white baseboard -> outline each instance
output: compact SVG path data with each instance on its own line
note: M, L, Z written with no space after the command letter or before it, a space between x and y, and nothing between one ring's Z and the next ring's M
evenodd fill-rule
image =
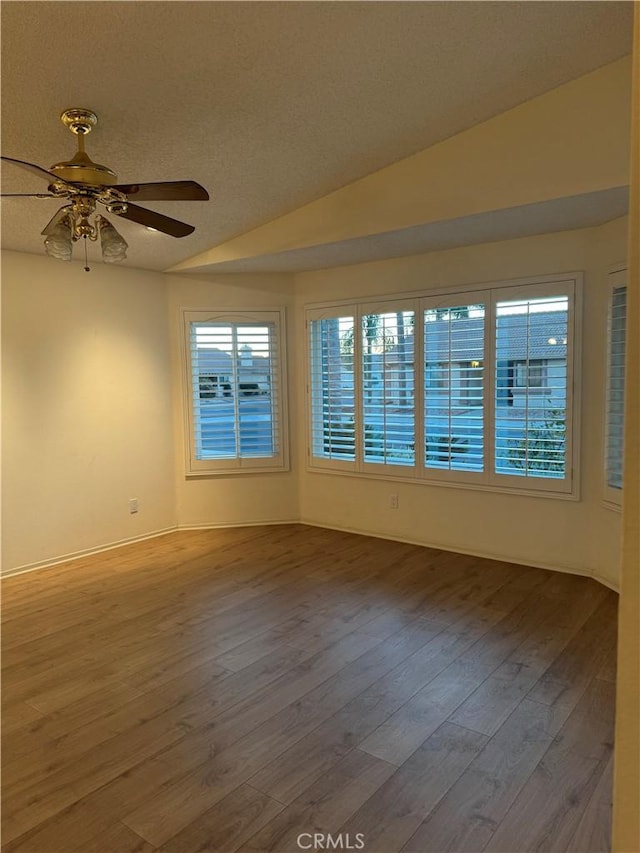
M63 563L109 551L127 545L159 537L178 530L198 530L264 526L291 524L296 524L300 523L298 519L288 520L281 519L230 523L206 523L191 525L175 525L145 534L124 539L103 545L68 553L54 558L28 564L1 571L0 577L4 578L12 576L54 567Z
M506 555L471 549L466 549L444 544L349 527L329 524L311 519L296 519L287 520L277 519L224 523L181 524L103 545L67 554L51 559L16 567L2 572L3 578L49 568L77 559L108 551L131 544L159 537L178 530L200 530L268 526L299 524L388 540L455 553L529 566L591 578L617 593L619 589L615 583L605 577L580 571L573 567L528 560L515 559Z
M162 536L175 531L178 527L172 526L144 534L127 538L103 545L76 551L53 558L16 567L1 572L2 578L53 567L74 560L108 551L131 544Z
M191 524L179 524L176 529L181 530L196 530L219 529L267 526L301 524L300 519L296 519L284 520L280 519L274 520L259 520L253 521L209 523Z
M595 572L590 576L595 580L618 594L620 593L619 585L615 583L611 580Z
M578 570L574 567L522 559L475 549L467 549L440 543L430 542L406 537L337 525L333 525L309 519L301 519L299 523L305 525L361 535L409 544L439 550L521 565L580 576L592 579L606 586L618 594L619 589L613 582L598 575Z

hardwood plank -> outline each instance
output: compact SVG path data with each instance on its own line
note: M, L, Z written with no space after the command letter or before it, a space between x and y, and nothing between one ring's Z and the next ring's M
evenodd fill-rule
M110 685L108 690L100 688L52 713L44 714L34 708L32 714L24 714L20 720L16 720L9 725L4 718L2 724L3 734L8 735L11 731L11 738L6 737L4 744L3 761L10 761L42 748L47 744L52 744L70 732L75 731L121 708L129 702L141 696L139 691L127 685L115 682Z
M411 612L407 612L402 610L389 609L378 616L359 627L357 631L384 640L392 636L415 620L417 615ZM443 631L446 624L436 622L436 620L428 620L433 624L440 624Z
M218 853L232 853L240 848L247 850L247 841L265 825L274 819L284 808L282 804L245 784L238 787L162 847L162 853L207 853L212 850Z
M347 704L325 724L301 740L250 780L252 784L283 802L290 803L304 785L308 785L337 762L352 747L359 744L403 704L440 673L482 635L499 616L496 612L479 609L449 628L436 634L433 639ZM436 632L442 623L430 623Z
M281 802L290 803L306 787L339 761L349 751L360 743L428 682L435 678L460 653L473 642L479 632L486 631L487 623L483 618L469 618L467 624L460 622L457 627L439 631L442 623L431 623L436 636L357 696L349 701L323 724L301 739L251 779L251 784L266 792L270 792Z
M359 745L360 749L393 764L400 765L434 732L440 727L475 688L486 679L492 667L479 664L467 664L455 661L392 715Z
M412 625L397 635L396 642L380 649L378 639L355 633L346 638L353 644L359 638L360 646L351 645L352 664L346 659L333 678L322 678L330 671L321 669L310 681L303 673L303 678L292 678L278 690L270 690L241 707L236 707L213 723L207 732L203 733L204 741L214 753L213 758L185 773L184 765L177 770L174 781L167 783L155 795L152 803L137 810L125 818L125 822L151 842L159 845L182 828L178 822L194 819L225 795L234 786L248 781L259 769L316 726L412 651L416 646L427 642L434 629L426 624Z
M111 821L107 824L101 820L102 830L98 829L95 823L87 824L75 821L66 828L60 823L50 822L35 832L28 833L2 847L4 853L116 853L154 853L155 848L119 821Z
M617 604L614 593L610 593L599 607L567 645L530 691L529 698L556 707L574 707L578 697L582 695L592 677L594 671L599 672L612 648L616 647L615 615Z
M3 582L3 839L7 849L51 853L150 851L162 843L174 849L297 847L293 833L315 823L334 833L358 818L369 828L369 853L405 848L464 850L514 846L525 825L523 847L603 853L610 829L608 761L615 657L615 595L588 579L356 535L294 526L179 532ZM455 746L453 735L472 739L473 750ZM368 745L396 763L392 764L359 748ZM452 719L480 728L480 733L451 724Z
M538 626L514 651L509 657L507 661L538 669L541 675L550 665L605 598L609 595L610 591L593 581L565 575L559 575L552 578L547 588L551 596L550 603L545 607L543 601ZM554 599L561 606L553 607Z
M94 613L94 623L87 628L84 624L78 629L59 629L55 618L49 620L57 629L40 636L38 632L26 642L9 647L3 655L3 670L10 676L9 667L14 666L19 672L31 671L51 660L54 654L64 661L81 658L89 649L98 661L103 654L109 659L132 647L136 649L144 638L157 638L165 630L171 631L171 619L174 630L180 623L180 616L194 607L199 614L204 607L209 610L209 616L223 612L233 606L240 607L243 601L255 596L254 589L242 590L234 579L215 585L216 595L215 603L197 598L197 605L191 603L192 596L187 596L186 603L180 605L178 601L167 602L167 594L160 591L161 579L157 578L151 592L145 595L143 587L135 596L129 592L124 600L111 593L116 602L111 613L100 613L100 618L95 621L95 613L89 605L85 606L85 613ZM185 598L185 590L175 590L175 583L170 581L174 599ZM124 589L119 596L125 596ZM173 630L174 639L177 632Z
M486 737L446 722L398 769L340 829L352 836L362 832L367 850L388 852L399 851L476 756L487 741Z
M307 657L301 649L288 649L280 656L274 656L265 664L258 663L252 672L247 670L225 679L227 686L214 691L214 697L208 702L200 695L183 694L183 701L178 701L174 692L161 691L159 706L150 705L148 693L99 720L100 726L91 725L80 730L76 750L70 755L68 749L63 751L60 761L52 760L50 752L45 756L49 761L44 774L41 769L43 756L39 753L19 770L15 768L16 778L5 776L4 814L7 818L6 834L15 832L14 819L22 831L69 804L135 765L138 761L156 754L184 738L185 731L203 724L223 708L230 708L254 694L261 686L287 677L288 669L305 685L314 678L320 681L352 655L356 655L377 642L372 637L344 638L326 659L320 654L309 666L297 663ZM210 737L206 732L188 753L200 755L202 748L207 748ZM14 811L14 804L30 796L32 789L39 795L23 809ZM230 717L240 737L244 730L239 729L240 722L235 712ZM113 733L109 739L104 736L105 727ZM78 763L80 756L86 756L86 762ZM184 751L178 746L178 751L184 758ZM209 689L205 687L202 692L208 695Z
M532 575L524 575L529 582L527 586L518 578L501 588L485 602L485 606L494 607L498 610L507 609L506 615L498 622L464 654L464 660L497 666L505 661L522 643L528 637L535 631L540 621L540 616L536 609L531 607L531 598L532 588L542 587L549 581L545 576L541 579L537 573ZM543 594L544 589L538 589L538 594ZM535 580L536 587L532 587Z
M5 749L9 741L8 735L16 736L13 733L27 726L35 724L44 717L43 713L28 703L20 701L16 702L4 702L1 713L2 721L3 749Z
M597 673L598 678L614 683L616 682L617 670L617 633L614 622L614 628L615 642L609 644L608 648L604 651L604 658L601 669Z
M163 722L153 721L143 727L139 726L120 735L104 741L84 752L81 761L77 756L61 765L53 772L39 773L37 767L24 786L12 787L5 791L3 798L3 838L7 841L12 840L82 797L85 793L94 790L148 758L153 757L165 747L179 740L183 733L176 729L167 730Z
M39 798L20 813L20 821L42 820L48 809L60 808L94 789L117 772L119 765L107 759L119 756L123 743L125 748L119 760L126 763L139 754L134 750L129 754L125 745L136 736L142 745L147 737L156 745L156 751L171 768L170 776L200 764L209 751L214 730L218 741L216 749L222 748L223 738L232 743L280 707L272 705L275 700L286 706L289 696L280 682L281 692L265 693L260 701L240 701L251 697L264 684L278 680L283 668L276 656L229 678L211 701L203 702L202 697L185 695L183 703L171 696L150 714L149 695L145 695L105 718L102 722L120 734L107 740L102 730L92 726L81 735L92 740L79 741L75 755L70 756L68 748L63 752L61 761L47 764L47 771L38 784ZM294 663L310 656L301 650L288 648L284 657L286 670L291 670L290 685L299 692L303 692L364 649L379 644L375 638L354 635L336 643L337 649L329 649L325 655L315 655L315 662L294 667ZM28 797L40 768L41 757L37 755L28 765L23 765L8 792L15 791L18 781L18 797ZM211 719L225 707L232 709L231 713L221 716L220 722L209 723L203 732L184 738L185 726L190 729ZM5 800L5 813L9 819L8 831L14 831L11 821L14 798L9 795ZM88 762L80 767L76 759L92 747ZM147 790L151 791L154 784L168 780L156 773L156 780L147 781ZM73 785L60 788L59 779L75 780ZM173 752L164 748L174 742L179 743ZM245 715L240 714L239 707L245 707Z
M435 588L430 587L426 593L424 587L402 604L403 608L418 611L426 618L449 623L453 623L472 608L483 604L508 582L510 573L507 565L467 556L463 559L451 560L452 570L447 571L442 579L437 582Z
M71 704L90 696L98 690L108 693L111 687L122 684L119 674L119 668L117 664L93 666L87 663L83 667L74 662L72 664L53 668L46 678L39 678L35 685L32 679L20 685L5 685L13 697L22 699L46 715L53 713Z
M451 716L451 721L470 729L490 736L496 733L526 695L536 680L538 672L530 667L508 662L503 664L472 693Z
M476 853L484 848L511 805L551 743L553 738L549 730L549 710L538 703L524 700L495 735L482 750L428 818L423 823L402 849L414 853Z
M567 849L569 853L583 853L583 851L594 851L594 853L608 853L611 848L611 832L613 801L613 755L609 761L580 819L574 836Z
M356 749L350 752L333 768L298 797L261 831L248 841L242 848L247 853L251 851L284 851L301 849L297 842L299 834L320 832L337 834L344 823L392 776L396 768ZM302 843L310 843L306 837Z
M568 600L561 600L560 606L552 609L548 617L537 626L509 656L505 662L484 682L474 692L451 717L451 721L468 728L489 735L494 734L536 683L552 665L572 638L580 632L600 603L608 597L609 591L602 588L593 590L590 581L587 586L580 589L581 594ZM580 695L578 690L566 704L565 713L569 713ZM582 633L585 637L592 638L592 628L588 626ZM560 726L566 717L559 717L558 721ZM599 625L601 620L596 619L594 624ZM598 642L594 637L590 642Z
M611 683L594 679L565 724L556 737L484 849L494 853L512 853L513 849L562 851L567 849L576 832L583 814L612 754L615 698Z
M268 630L237 645L219 654L215 655L214 659L217 664L227 670L234 672L238 672L268 656L280 651L287 645L279 628L277 627ZM283 624L288 626L291 622L301 627L304 623L304 617L294 617Z
M163 785L150 802L125 817L125 823L151 842L159 846L237 786L247 781L266 760L270 747L277 753L286 747L290 732L280 730L274 746L260 733L252 739L244 737L262 722L290 707L289 714L300 717L298 701L306 693L326 680L380 641L354 633L339 641L327 651L317 654L306 663L283 676L259 695L223 714L200 734L195 754L213 753L214 757L204 763L193 759L193 752L187 758L186 767L181 748L170 758L175 764L174 778ZM240 745L234 749L233 744L242 738Z

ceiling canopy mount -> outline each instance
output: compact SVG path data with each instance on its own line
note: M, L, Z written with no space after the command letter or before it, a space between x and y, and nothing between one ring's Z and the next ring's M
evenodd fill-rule
M85 135L89 133L97 123L98 119L96 114L90 110L83 108L73 108L65 110L61 115L60 119L65 126L73 133L77 135Z

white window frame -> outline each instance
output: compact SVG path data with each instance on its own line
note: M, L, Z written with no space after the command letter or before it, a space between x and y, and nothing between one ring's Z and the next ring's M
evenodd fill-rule
M472 283L427 291L400 293L386 300L375 297L306 305L307 445L307 470L399 481L407 480L451 487L571 500L580 500L580 389L582 288L583 274L579 272L564 273L495 282ZM364 464L360 436L362 395L360 353L354 351L356 428L356 457L354 461L320 459L313 456L311 448L311 403L309 341L311 320L353 315L356 330L361 329L362 315L370 313L395 311L397 305L407 306L417 302L414 336L422 342L424 310L434 307L479 302L485 303L484 412L485 463L483 472L440 470L426 467L422 458L424 422L424 354L421 342L414 353L415 367L415 390L416 466L407 466L407 471L392 470L401 466ZM567 417L565 467L565 479L524 477L494 473L495 433L493 400L496 306L497 301L563 295L569 296L567 356Z
M181 322L183 377L183 403L185 438L185 472L187 477L234 476L240 474L270 473L289 470L288 405L286 358L286 328L284 308L254 309L250 311L242 309L183 309L181 311ZM277 452L267 457L238 457L227 459L197 459L196 447L195 421L193 406L194 393L191 357L191 326L192 322L233 324L250 323L258 325L272 323L276 329L275 353L277 362L275 369L277 381L276 416L276 434L280 437Z
M612 339L612 315L614 291L623 287L627 287L628 273L626 266L618 265L609 271L608 278L607 324L605 360L605 384L604 403L602 467L603 481L603 499L606 506L611 509L621 512L623 500L624 484L622 488L618 489L609 485L608 452L610 423L609 422L609 398L611 377L610 372L610 366Z

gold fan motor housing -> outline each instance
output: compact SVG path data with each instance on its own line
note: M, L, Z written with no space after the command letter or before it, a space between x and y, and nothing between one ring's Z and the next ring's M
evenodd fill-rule
M96 186L117 184L117 175L110 169L103 165L97 164L90 160L84 152L78 151L73 160L52 165L49 170L62 180L77 183L87 184Z
M64 111L60 117L63 124L78 137L78 150L72 160L58 163L50 167L50 171L62 180L94 186L107 186L117 183L117 176L109 167L92 162L84 150L84 138L93 128L97 123L97 115L86 108L72 108Z

